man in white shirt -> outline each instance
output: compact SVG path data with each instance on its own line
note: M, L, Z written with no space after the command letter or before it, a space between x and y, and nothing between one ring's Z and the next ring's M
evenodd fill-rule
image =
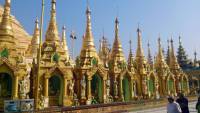
M178 103L175 102L173 97L169 96L171 97L168 97L168 101L169 103L167 105L167 113L182 113L181 109Z

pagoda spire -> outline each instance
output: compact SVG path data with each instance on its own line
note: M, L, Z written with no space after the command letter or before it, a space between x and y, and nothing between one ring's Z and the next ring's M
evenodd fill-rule
M33 37L31 41L32 46L34 44L40 45L39 44L39 34L40 36L39 27L39 22L38 17L35 21L35 27Z
M134 61L134 57L132 51L132 41L130 40L129 42L130 46L129 50L130 48L129 52L128 61L128 66L129 70L133 67Z
M198 65L197 64L197 53L195 49L194 56L194 66Z
M4 11L2 16L2 20L0 26L0 34L2 37L0 39L1 42L6 42L6 41L10 43L15 43L13 32L12 26L11 15L11 0L5 0Z
M173 40L171 39L170 43L171 41L171 47L170 60L170 68L173 70L179 70L180 68L179 64L178 63L177 59L175 55L174 49Z
M166 61L166 62L169 67L170 63L170 40L168 38L167 43L168 47L167 48Z
M119 36L119 22L117 17L115 20L115 37L112 49L111 55L111 59L113 59L113 58L119 61L121 61L125 62L125 59L122 47L121 42Z
M135 60L137 64L137 68L136 66L137 71L141 74L146 74L146 68L147 62L145 58L142 46L142 40L141 31L139 27L139 25L137 31L138 43L137 41L138 45L137 43L136 57Z
M32 52L29 52L33 55L32 56L36 58L37 57L37 53L39 46L39 42L40 32L39 25L39 21L37 18L35 21L35 27L33 35L31 42L30 48L31 50L30 51Z
M160 69L161 68L167 68L168 67L165 61L162 48L161 43L161 39L159 34L158 43L158 53L156 57L155 66L155 68L159 69L158 68Z
M138 38L138 42L136 54L136 57L144 57L144 54L142 46L142 40L141 31L138 25L137 34Z
M151 54L150 45L149 40L147 45L148 47L148 63L152 66L153 66L152 55Z
M51 15L50 20L46 34L46 42L54 43L59 44L60 40L57 26L56 17L56 0L52 0L51 5Z
M163 54L163 52L161 44L161 39L159 35L158 42L158 56L160 59L164 59Z
M66 39L66 27L64 25L62 28L62 41L61 42L63 50L64 48L65 54L67 57L67 61L69 58L69 53Z
M103 63L105 67L108 67L108 64L110 53L109 43L104 35L104 32L103 35L102 39L99 40L100 45L99 46L99 56Z
M87 6L86 13L86 31L84 35L83 40L82 47L80 55L81 58L83 63L81 63L85 66L90 63L87 63L87 61L90 61L86 59L96 58L98 61L98 63L102 63L100 61L100 59L96 51L96 49L94 43L94 39L92 34L91 19L91 12L89 6Z

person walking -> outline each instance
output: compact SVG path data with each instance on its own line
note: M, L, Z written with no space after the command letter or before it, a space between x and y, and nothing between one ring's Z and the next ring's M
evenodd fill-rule
M188 100L185 96L184 98L184 95L182 93L178 93L178 99L176 101L180 106L180 107L182 111L182 113L189 113Z
M199 113L200 113L200 97L199 95L198 100L196 104L196 109L198 112Z
M167 105L167 113L182 113L182 111L179 105L175 100L174 102L174 98L171 96L168 97L168 101L169 103Z

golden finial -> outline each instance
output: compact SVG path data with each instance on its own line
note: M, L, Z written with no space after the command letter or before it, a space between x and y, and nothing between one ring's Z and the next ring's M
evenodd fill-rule
M171 51L174 56L174 48L173 44L173 40L172 37L170 43L171 41Z
M39 28L39 22L38 18L36 18L35 23L35 27L33 37L31 43L32 45L36 45L34 44L39 45L39 37L40 33Z
M134 61L134 57L132 53L132 42L133 41L129 40L130 48L130 50L128 58L128 69L131 70L131 68L132 68L134 64L133 65Z
M138 40L137 51L136 56L139 57L144 57L144 55L142 45L142 40L141 31L139 27L139 23L138 26L137 30Z
M161 44L161 38L159 33L158 42L158 57L159 59L164 61L163 52Z
M30 44L29 47L27 51L33 58L36 58L38 53L39 44L40 36L39 23L38 18L36 18L35 23L35 27L33 35L31 42L31 46Z
M115 38L119 38L119 21L117 17L116 16L115 23Z
M130 53L132 50L132 42L133 41L129 40L130 49Z
M35 23L35 28L38 29L39 29L39 22L38 18L36 18Z
M64 25L62 28L62 48L64 49L66 57L67 57L67 61L69 59L69 55L68 48L66 40L66 27Z
M10 0L5 0L4 11L2 16L2 20L1 24L0 29L4 31L4 33L6 33L10 35L13 35L12 27L11 22L11 18L10 20L11 16L10 14L11 8L10 10L11 2ZM2 31L1 32L2 34Z
M6 3L9 4L11 3L11 0L6 0Z
M87 6L86 13L87 21L86 28L86 32L85 37L88 38L92 38L93 36L92 37L91 24L91 12L88 4Z
M52 0L51 12L52 16L55 16L56 12L56 0Z
M56 0L52 0L51 5L51 16L48 28L46 34L46 41L53 43L59 44L60 40L58 32L57 24L56 19Z

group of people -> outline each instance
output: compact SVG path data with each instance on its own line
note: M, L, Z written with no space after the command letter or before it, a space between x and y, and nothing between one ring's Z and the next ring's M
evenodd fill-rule
M175 101L173 97L171 96L168 97L168 102L169 102L167 106L167 113L189 113L188 100L189 99L185 98L183 94L181 93L178 94L178 99Z
M176 100L176 102L172 96L170 96L168 97L168 101L169 103L167 105L167 113L190 113L189 110L188 103L188 99L185 97L184 96L181 92L180 94L179 92L178 97ZM200 97L199 95L198 100L196 106L197 112L200 113Z

